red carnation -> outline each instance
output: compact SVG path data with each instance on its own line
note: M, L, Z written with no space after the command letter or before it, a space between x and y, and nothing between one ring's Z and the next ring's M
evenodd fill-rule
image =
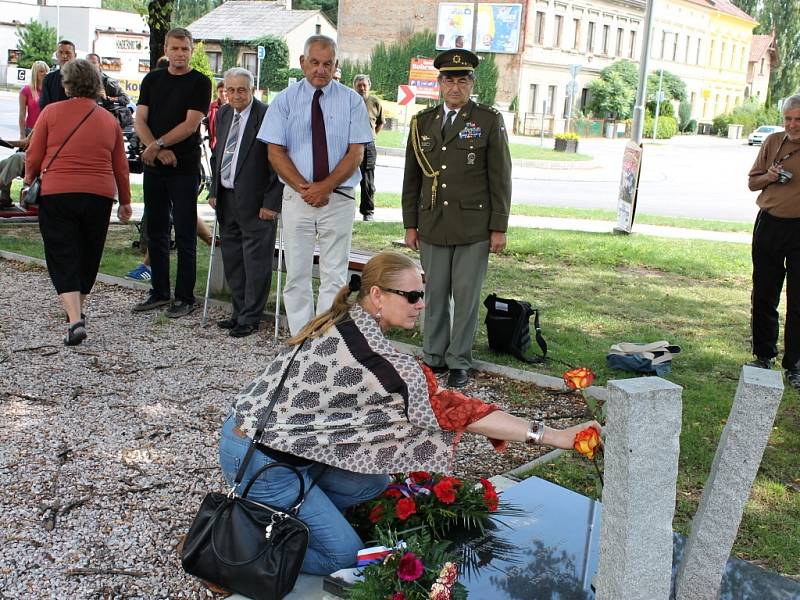
M462 481L456 477L448 476L442 477L442 481L447 481L451 483L454 487L462 485Z
M397 517L401 520L405 521L411 515L416 513L416 504L412 498L405 498L398 500L395 510Z
M425 471L414 471L409 473L409 477L415 482L419 484L424 483L430 479L430 473Z
M368 518L372 523L376 523L382 518L384 509L382 505L378 503L370 512Z
M383 493L384 497L393 498L399 498L403 497L403 495L398 489L394 488L389 488Z
M486 489L483 498L485 503L490 512L493 512L497 510L499 502L499 498L497 494L493 488L491 489Z
M396 572L399 578L405 581L413 581L421 577L424 571L424 564L419 560L415 554L411 552L406 552L401 558Z
M403 592L397 592L392 595L391 600L407 600L407 598Z
M440 501L445 504L452 504L456 498L455 490L453 488L451 481L443 479L433 487L433 492Z

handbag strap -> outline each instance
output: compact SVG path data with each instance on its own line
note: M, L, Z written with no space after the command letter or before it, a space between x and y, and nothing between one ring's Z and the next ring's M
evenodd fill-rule
M544 363L547 356L547 352L548 348L541 331L539 312L539 309L532 308L534 320L535 339L539 347L542 352L542 356L531 359L525 356L521 350L517 353L516 357L524 362L531 364Z
M48 163L46 167L42 170L41 175L45 174L61 150L73 135L83 124L96 109L98 105L94 105L92 108L83 118L76 126L62 143Z
M289 372L290 368L304 344L304 339L298 346L285 369L279 382L273 393L261 419L257 423L256 432L251 441L251 443L237 473L233 486L233 489L237 488L242 481L248 465L256 448L266 426L267 421L273 411L273 407L277 401L279 395L283 388Z

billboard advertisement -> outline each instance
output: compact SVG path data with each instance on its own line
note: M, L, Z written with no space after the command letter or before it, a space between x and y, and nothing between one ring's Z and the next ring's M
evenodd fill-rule
M412 58L410 63L409 80L409 85L416 89L416 96L420 98L439 100L438 70L434 67L432 58Z
M518 53L521 27L522 9L522 4L488 4L477 4L477 19L475 45L475 52L498 53Z
M474 13L474 2L462 3L440 3L438 13L438 23L436 41L436 50L444 50L454 48L463 48L472 50Z

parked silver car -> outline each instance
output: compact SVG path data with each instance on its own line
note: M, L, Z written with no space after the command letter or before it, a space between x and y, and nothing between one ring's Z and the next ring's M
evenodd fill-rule
M785 129L781 126L773 126L763 125L758 128L748 136L748 145L761 144L766 137L775 132L781 132Z

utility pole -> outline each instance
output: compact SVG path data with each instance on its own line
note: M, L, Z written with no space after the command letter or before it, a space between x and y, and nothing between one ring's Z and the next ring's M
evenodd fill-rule
M638 89L637 90L636 103L634 109L632 132L632 141L638 144L641 143L644 126L645 105L648 62L650 51L651 33L655 0L646 0L646 6L644 30L640 62Z
M569 98L568 111L565 132L570 132L570 124L572 116L573 106L575 102L575 97L577 90L577 84L576 77L582 65L574 64L570 66L571 80L567 85L567 94Z

